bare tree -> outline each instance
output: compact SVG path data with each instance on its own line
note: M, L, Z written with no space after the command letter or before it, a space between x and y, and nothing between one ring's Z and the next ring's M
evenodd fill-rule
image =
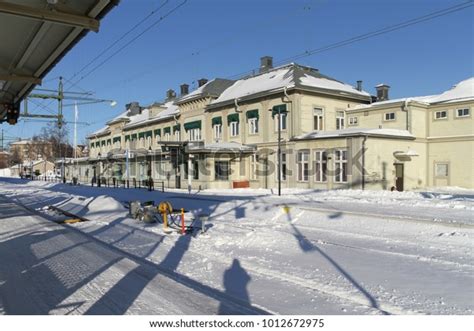
M69 134L69 130L65 123L60 129L55 122L51 122L44 126L41 130L40 134L36 138L49 143L47 148L50 148L50 152L43 150L43 154L45 159L53 160L57 158L68 157L73 157L73 147L69 143L68 138ZM42 145L45 146L46 149L46 145Z

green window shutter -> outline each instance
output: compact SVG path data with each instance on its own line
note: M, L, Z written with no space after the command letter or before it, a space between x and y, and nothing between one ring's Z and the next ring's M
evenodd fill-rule
M216 117L212 118L212 126L218 125L222 125L222 117L220 116L218 117Z
M164 134L168 134L166 133L170 134L171 132L171 127L168 127L164 128Z
M286 104L281 104L283 105L277 105L272 107L272 117L279 113L287 113Z
M231 114L227 116L227 119L229 125L232 122L239 122L239 114L237 113L233 113L235 114Z
M145 138L149 138L148 137L152 138L153 134L151 130L146 132L145 133Z
M145 137L145 133L144 132L140 132L139 134L138 132L138 139L141 139Z
M111 139L108 139L107 141L107 145L111 145Z
M96 141L95 144L96 147L99 147L100 146L100 142L98 141Z
M114 137L113 140L114 145L116 142L121 142L121 137Z
M180 131L180 126L181 128L180 124L176 124L178 125L174 125L173 128L173 132Z
M104 140L101 141L101 146L105 146L106 145L106 141Z
M132 133L131 138L132 141L137 140L137 134L133 134Z
M157 136L161 136L161 129L155 129L154 132L154 136L157 137Z
M247 119L249 119L256 118L258 121L259 117L259 111L257 110L250 110L246 112Z
M192 121L194 122L189 122L184 124L184 127L186 131L194 129L201 129L201 121Z
M130 135L126 135L125 137L125 141L129 141L130 139Z

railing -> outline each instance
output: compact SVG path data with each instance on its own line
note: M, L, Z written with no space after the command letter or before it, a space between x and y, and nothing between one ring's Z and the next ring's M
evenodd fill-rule
M69 183L75 185L81 184L86 185L106 187L117 188L137 188L139 189L144 188L154 192L155 188L160 188L161 192L165 192L165 181L142 179L142 180L134 178L127 180L123 179L119 179L115 177L100 177L100 185L98 185L98 180L91 177L78 177L68 178L64 179L59 177L53 177L33 176L30 180L39 181L44 181L58 183Z

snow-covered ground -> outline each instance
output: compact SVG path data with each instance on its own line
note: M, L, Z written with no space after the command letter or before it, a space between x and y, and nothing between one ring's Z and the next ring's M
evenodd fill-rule
M172 190L165 193L135 189L101 188L26 181L0 178L0 194L52 219L64 217L48 211L45 207L52 205L90 220L65 226L82 232L137 258L146 260L168 271L169 277L178 279L182 277L271 313L296 314L472 314L474 303L473 271L474 191L458 189L429 190L424 192L392 192L345 190L334 191L284 190L280 198L268 190L208 190L189 194L181 190ZM124 203L131 200L156 201L169 200L175 208L185 208L187 222L201 213L209 215L206 233L182 236L177 233L164 234L160 224L145 224L129 218Z

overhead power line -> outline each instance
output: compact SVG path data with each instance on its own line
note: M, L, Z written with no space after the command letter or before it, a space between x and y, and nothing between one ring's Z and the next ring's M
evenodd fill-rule
M440 10L412 19L393 25L388 26L374 31L363 34L311 50L307 50L303 52L281 60L275 63L276 65L280 65L306 57L338 48L364 40L402 29L411 26L440 17L459 11L466 9L474 5L474 0L471 0ZM248 75L253 73L254 69L227 77L230 78L237 78Z
M163 22L163 21L174 13L188 2L188 0L185 0L173 8L164 15L162 16L152 24L133 38L123 45L118 49L94 67L84 75L80 77L80 79L74 82L72 86L75 86L81 81L90 75L98 69L104 65L111 59L133 43L141 37L146 33L159 24Z

